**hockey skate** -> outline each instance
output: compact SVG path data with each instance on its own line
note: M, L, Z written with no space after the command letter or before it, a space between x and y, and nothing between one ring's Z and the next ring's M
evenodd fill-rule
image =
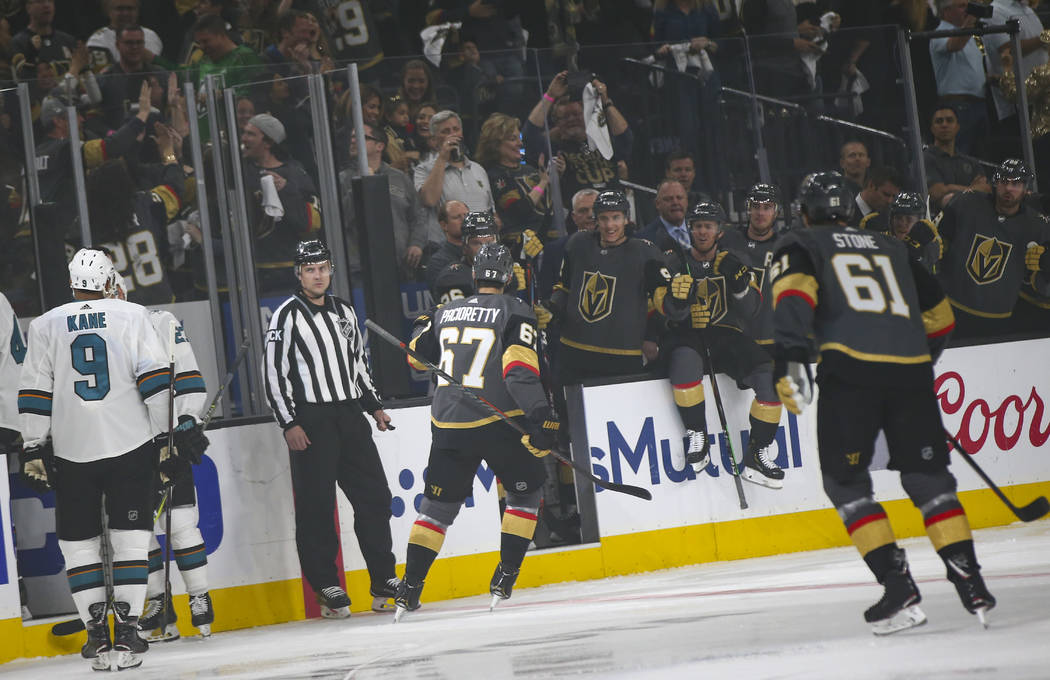
M963 605L969 613L976 615L983 628L988 628L988 623L986 617L986 613L996 606L996 599L988 590L980 573L979 565L964 555L954 555L944 560L948 568L947 578L952 582L956 589Z
M910 573L903 550L897 549L894 554L894 568L889 571L881 582L884 587L884 593L881 599L865 611L864 618L870 624L875 635L885 635L921 625L926 622L926 616L918 606L921 596Z
M493 596L490 605L490 611L494 610L499 601L510 598L519 570L510 571L505 569L501 563L497 565L490 584L490 592Z
M393 612L396 608L392 603L393 598L395 598L400 579L395 577L387 580L378 586L374 584L370 589L370 594L373 598L371 609L376 612L383 613Z
M208 592L196 595L190 595L189 600L189 606L191 613L191 622L193 626L197 628L203 638L210 637L211 633L211 625L214 621L214 613L210 596Z
M406 577L399 582L394 600L395 600L396 610L394 616L394 623L398 623L406 611L414 611L420 608L420 597L423 586L423 582L413 583Z
M180 635L176 623L178 618L169 595L168 606L165 614L164 607L164 594L162 593L147 599L142 616L138 618L139 636L149 642L165 642L178 639Z
M321 589L317 596L320 607L322 617L336 619L348 618L351 615L350 610L351 601L344 590L339 586L330 586Z
M89 612L92 618L85 625L87 632L87 640L80 651L83 658L91 660L92 669L99 671L109 670L110 666L109 655L112 647L111 643L105 603L100 602L89 605Z
M692 466L693 470L697 473L702 472L708 465L710 461L710 441L704 431L687 430L686 433L688 437L688 447L685 458L686 463Z
M746 480L758 485L774 489L779 489L783 487L784 471L776 465L772 458L771 451L774 445L773 441L765 447L758 447L754 440L751 440L743 460L742 476Z
M109 655L110 669L118 671L138 667L142 662L141 655L149 649L149 642L139 636L138 617L130 615L130 605L125 602L115 602L113 606L114 610L114 635L112 649Z

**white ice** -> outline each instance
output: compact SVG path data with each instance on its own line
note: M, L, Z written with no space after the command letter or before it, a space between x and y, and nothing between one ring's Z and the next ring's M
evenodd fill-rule
M999 600L986 631L961 607L954 589L944 578L944 566L925 538L902 541L923 596L927 625L882 638L871 635L861 612L880 597L881 591L854 550L845 548L696 566L616 578L517 590L491 614L488 595L437 603L426 603L394 626L391 614L362 614L343 621L316 620L216 634L209 640L188 639L152 646L139 670L124 674L131 678L306 678L411 679L594 678L873 679L1050 678L1050 519L975 532L978 554L988 587ZM12 678L99 678L78 655L52 659L20 660L0 667L0 674Z

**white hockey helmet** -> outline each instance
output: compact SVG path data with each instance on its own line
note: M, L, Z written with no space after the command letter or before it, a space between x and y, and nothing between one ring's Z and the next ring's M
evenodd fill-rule
M114 288L116 271L109 257L101 250L86 248L81 248L73 257L69 264L70 280L71 289L106 292Z

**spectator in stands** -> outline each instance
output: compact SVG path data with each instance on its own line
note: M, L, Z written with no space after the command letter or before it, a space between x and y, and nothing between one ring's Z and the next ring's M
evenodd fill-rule
M588 188L579 190L572 198L572 210L567 219L566 229L567 235L546 244L543 250L537 282L537 296L541 299L548 299L558 278L561 268L566 243L569 237L577 231L592 231L596 225L593 212L593 205L599 193L597 190Z
M868 172L871 162L867 147L859 141L853 140L845 142L840 149L840 158L839 163L848 188L855 194L859 193L865 185Z
M434 115L430 122L431 133L435 138L436 154L417 165L414 172L414 183L419 192L423 205L428 208L431 215L429 239L441 242L443 236L436 232L436 211L439 205L452 199L463 201L472 212L494 211L494 205L487 173L482 166L469 158L463 144L462 122L454 111L445 110Z
M139 0L103 0L103 6L110 19L109 25L99 29L88 39L87 46L92 54L94 70L99 71L107 66L119 62L120 56L117 46L117 30L123 27L139 25ZM152 62L160 58L163 49L163 45L157 33L148 28L143 28L144 39L145 61ZM169 68L172 64L165 63Z
M894 169L887 167L876 167L868 174L864 188L855 197L855 207L849 223L852 226L858 226L867 215L873 212L887 213L890 205L904 185L900 174Z
M257 113L254 101L250 96L238 96L235 101L238 132L243 132L245 126L250 119Z
M196 85L199 93L208 74L223 74L226 87L233 87L239 84L258 80L261 75L261 68L250 68L262 66L262 59L247 46L235 44L227 32L226 25L221 16L207 15L199 19L193 30L195 40L205 56L198 65ZM199 115L198 119L203 140L208 141L210 135L204 109L198 107ZM295 243L293 243L286 253L294 252ZM120 3L126 0L112 0Z
M117 128L130 110L133 103L137 102L142 82L149 80L148 74L154 70L152 62L147 62L143 27L132 25L118 28L116 43L120 59L117 63L105 68L98 79L103 100L102 104L105 122L111 128ZM166 81L166 76L162 73L160 77Z
M986 79L981 50L972 36L930 39L929 48L935 75L939 100L950 104L954 109L960 128L954 145L962 153L969 154L974 152L973 144L987 133L988 121L985 99ZM958 28L972 28L976 23L976 17L966 12L967 0L937 0L941 21L937 28L943 30Z
M382 135L386 137L388 148L387 155L391 164L404 172L408 173L412 171L415 163L420 160L420 155L415 146L409 114L408 104L398 96L394 95L385 101L381 121Z
M401 84L398 93L409 105L410 116L414 117L424 102L436 101L432 76L429 68L424 60L412 59L405 63L400 75Z
M432 117L438 110L437 105L433 102L425 102L420 105L413 118L414 122L414 133L415 140L414 144L419 151L421 160L425 158L434 152L431 133L430 132L430 121ZM409 116L412 117L411 111Z
M414 280L423 254L423 248L426 244L426 226L418 195L411 179L404 173L383 161L383 152L386 147L386 141L377 128L365 123L364 128L368 168L371 175L385 175L388 181L394 243L398 270L402 281ZM347 245L352 276L361 271L357 224L354 215L353 178L360 176L358 162L351 162L348 168L339 173L339 180L342 191L343 218L347 234ZM358 148L356 135L351 132L349 152L352 161L357 158Z
M687 251L691 246L689 227L685 219L688 207L686 190L681 183L673 179L664 179L659 183L655 201L658 217L639 232L637 236L651 240L661 252L683 248Z
M1050 43L1041 21L1033 8L1039 3L1031 0L993 0L993 16L989 23L1004 24L1010 19L1018 18L1020 25L1021 55L1020 57L1022 80L1027 79L1035 68L1047 63L1050 58ZM1002 53L1012 49L1010 36L1006 34L984 35L987 72L993 81L1003 74ZM1014 104L1006 99L998 87L992 87L992 93L999 120L1002 121L1001 128L1012 136L1016 136L1019 125L1011 118L1017 114ZM1012 54L1013 59L1017 59L1018 55Z
M469 211L465 203L461 201L453 199L442 204L438 211L438 221L445 238L443 242L432 253L427 261L425 278L429 290L433 290L439 275L448 265L461 259L463 254L462 224Z
M813 88L802 60L803 55L820 55L824 53L815 40L820 34L820 28L808 22L803 26L799 22L794 3L790 0L743 0L740 9L740 16L747 33L753 38L751 44L754 57L754 68L758 91L762 94L774 97L787 97L811 92Z
M315 23L307 13L295 10L288 10L279 16L278 31L279 41L266 47L262 55L264 60L272 71L286 78L299 75L312 73L311 56L311 42L315 27Z
M619 188L618 162L630 157L633 135L626 120L609 96L605 84L595 77L590 83L597 93L604 110L613 151L612 157L607 159L597 150L590 148L587 141L586 123L583 116L582 92L569 92L568 71L563 71L554 77L544 94L530 112L524 128L524 139L526 150L526 161L537 164L540 154L548 154L548 138L544 128L548 112L554 121L549 136L549 147L554 156L564 156L566 168L560 177L560 188L563 202L568 209L570 198L581 188Z
M544 155L540 155L541 165L540 169L522 161L523 151L519 124L517 119L503 113L494 113L486 120L482 127L476 155L479 163L486 168L498 216L502 221L500 240L510 247L515 258L520 250L523 232L529 229L546 238L551 219L551 201L548 192L549 178Z
M984 173L980 169L976 161L959 153L957 149L957 138L960 128L958 117L953 106L943 103L934 112L931 120L930 131L934 142L924 150L924 157L931 210L936 213L946 204L956 192L970 190L990 192L991 188Z
M255 236L255 263L259 293L263 295L285 290L293 278L293 262L290 258L298 242L320 228L320 211L314 182L297 161L291 159L282 145L287 137L284 125L276 118L268 114L258 114L249 120L241 136L245 190L249 213L249 225Z
M78 42L76 38L53 27L55 12L54 0L27 0L25 7L29 21L28 25L12 37L8 50L11 56L11 66L15 80L26 81L36 78L38 64L50 63L56 76L61 76L67 71L73 51L77 49ZM0 47L0 55L5 50Z
M195 42L192 29L194 24L203 16L212 14L220 16L226 22L228 30L234 37L238 34L234 27L236 14L230 4L231 0L199 0L190 10L181 15L177 32L180 37L180 45L177 55L178 63L188 66L193 66L204 56Z

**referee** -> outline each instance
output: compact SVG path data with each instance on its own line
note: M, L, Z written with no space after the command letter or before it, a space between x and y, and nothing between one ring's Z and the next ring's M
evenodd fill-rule
M302 572L318 597L323 617L344 618L350 615L350 599L340 586L335 561L340 540L333 522L336 481L354 508L354 528L371 580L372 608L377 611L394 611L389 604L397 585L390 527L391 495L365 413L370 413L380 431L392 429L389 416L384 412L366 362L361 333L351 304L327 294L332 270L330 250L317 239L299 242L294 261L300 289L274 312L267 335L264 371L267 398L289 447L296 518L296 541Z

